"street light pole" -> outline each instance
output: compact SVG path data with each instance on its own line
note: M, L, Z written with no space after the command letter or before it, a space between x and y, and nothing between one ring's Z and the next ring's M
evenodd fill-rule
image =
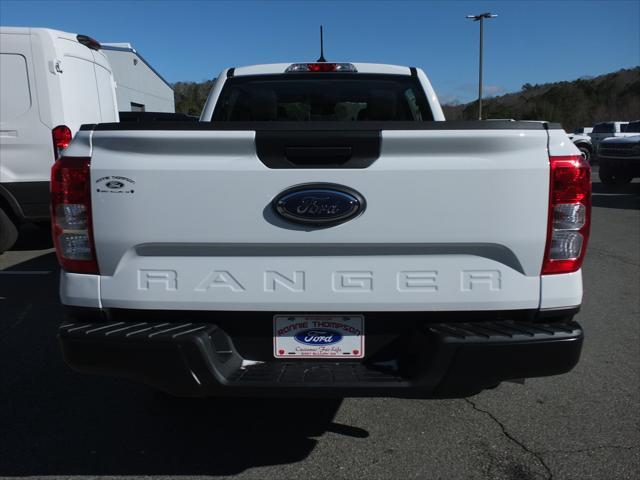
M472 19L480 22L480 30L479 53L479 75L478 98L478 119L482 121L482 99L483 77L483 38L484 18L494 18L498 15L487 12L482 14L476 15L467 15L467 19Z
M484 20L484 16L481 16L479 21L480 23L480 28L479 51L479 76L478 99L478 119L482 121L482 101L483 71L483 34Z

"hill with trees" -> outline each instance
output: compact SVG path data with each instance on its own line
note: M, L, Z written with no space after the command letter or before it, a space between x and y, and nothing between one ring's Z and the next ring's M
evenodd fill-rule
M633 120L640 119L640 66L590 78L581 78L576 80L534 85L527 83L523 85L521 91L490 98L483 99L483 118L512 118L518 120L544 120L561 123L568 132L578 127L590 126L599 121L616 120ZM173 85L175 93L176 112L199 116L215 78L200 83L194 82L178 82ZM468 104L452 105L443 105L447 120L477 119L477 100Z
M640 120L640 66L595 77L539 85L523 84L521 91L490 98L483 99L483 118L512 118L518 120L544 120L561 123L566 131L573 131L576 127L591 126L597 122L613 120ZM477 118L477 100L468 104L443 106L446 118L450 120L471 120Z
M176 113L183 113L185 114L199 116L215 79L211 79L200 83L194 82L178 82L173 84L174 91L175 107Z

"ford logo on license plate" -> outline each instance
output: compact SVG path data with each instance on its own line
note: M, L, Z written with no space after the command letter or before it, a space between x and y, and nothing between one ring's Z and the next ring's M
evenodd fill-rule
M334 330L326 329L308 329L297 333L294 338L300 343L307 345L332 345L341 341L343 337L340 333Z
M347 187L333 184L306 184L293 187L283 192L274 199L273 205L278 214L292 222L309 225L322 226L331 226L345 222L361 214L365 208L365 200L358 192Z

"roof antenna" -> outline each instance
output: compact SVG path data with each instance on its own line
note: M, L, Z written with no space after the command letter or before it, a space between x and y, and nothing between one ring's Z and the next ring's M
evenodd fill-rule
M321 24L320 29L320 40L321 54L317 61L318 62L326 62L326 59L324 58L323 41L323 27Z

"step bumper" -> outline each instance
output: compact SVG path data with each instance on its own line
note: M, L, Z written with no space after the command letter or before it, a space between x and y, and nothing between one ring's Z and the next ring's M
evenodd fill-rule
M373 353L362 360L284 360L257 356L235 347L236 339L223 326L213 323L171 322L89 322L71 321L60 326L59 337L65 361L74 369L81 372L126 377L178 396L215 396L219 395L264 396L382 396L405 397L461 397L475 394L506 380L556 375L570 371L578 362L583 341L583 331L576 322L569 320L541 323L503 320L476 322L455 321L445 322L419 322L404 331L378 335L378 345ZM265 335L262 341L270 347L272 339Z

